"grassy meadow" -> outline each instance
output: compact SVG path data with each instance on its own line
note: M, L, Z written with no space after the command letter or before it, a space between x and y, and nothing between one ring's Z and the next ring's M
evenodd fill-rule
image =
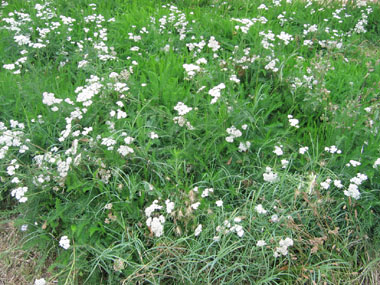
M32 268L14 271L28 284L374 284L379 282L380 242L380 6L366 1L334 2L282 0L176 0L170 1L130 0L27 0L2 0L0 6L0 197L2 239L1 268L12 268L12 250L23 250L18 259L31 260Z

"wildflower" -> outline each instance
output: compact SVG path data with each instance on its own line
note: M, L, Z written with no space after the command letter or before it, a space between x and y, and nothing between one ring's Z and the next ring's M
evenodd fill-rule
M271 183L277 181L278 175L272 171L270 167L266 167L266 171L267 172L263 173L263 177L264 181L271 182Z
M332 179L326 179L325 181L320 183L321 187L327 190L330 186L331 180Z
M299 153L301 154L305 154L305 152L307 152L309 148L307 147L302 147L299 149Z
M180 116L182 116L186 114L192 110L194 108L186 106L183 102L178 102L176 106L175 105L174 110L176 110Z
M279 219L278 215L274 214L275 215L272 215L270 220L275 223L279 221Z
M235 138L237 138L241 136L242 136L242 132L234 126L232 125L231 127L226 129L226 132L231 136L226 137L226 141L229 142L233 142Z
M154 132L150 132L149 135L150 138L153 139L158 139L159 138L158 134L157 134Z
M294 127L299 128L299 120L294 118L293 117L292 115L288 115L288 117L290 125Z
M255 206L255 209L257 213L262 214L266 214L267 212L268 211L264 209L262 205L263 204L258 204L260 205Z
M355 184L350 184L348 190L345 190L344 193L347 197L351 197L357 200L360 198L360 193L358 189L358 186Z
M194 235L197 236L202 232L202 224L199 224L195 230Z
M278 156L284 155L283 154L283 150L280 148L283 146L275 146L275 150L273 152Z
M286 168L288 166L289 162L288 160L284 159L281 160L282 168Z
M217 208L218 207L222 207L223 205L223 201L221 200L220 200L216 201Z
M162 208L162 206L158 205L158 200L154 200L150 206L145 209L145 215L148 217L150 217L154 211L159 210L163 209Z
M242 142L240 142L238 150L240 152L245 152L250 148L251 144L249 141L244 142L246 143Z
M219 242L220 240L220 236L214 236L213 239L215 242Z
M191 204L191 208L194 208L192 209L197 210L200 204L200 202L196 202L196 203Z
M68 236L62 236L60 240L59 245L66 250L70 247L70 239L69 241Z
M45 285L46 284L46 280L43 278L39 279L36 279L34 283L34 285Z
M209 90L208 94L213 97L213 98L210 103L213 104L215 104L217 102L221 95L221 90L226 88L224 87L226 87L224 83L220 83L220 84L216 86Z
M28 227L28 226L29 225L26 224L22 225L20 230L23 231L27 231Z
M349 163L346 164L347 167L351 166L356 167L362 164L358 161L352 160L350 160Z
M258 240L256 246L261 247L262 247L266 245L266 242L263 240Z
M134 153L134 151L131 147L123 145L121 145L118 149L117 151L123 156L125 156L131 153Z
M374 162L373 167L373 168L377 169L377 168L380 164L380 158L376 158L378 159Z
M334 180L334 186L340 189L344 187L343 186L340 180Z
M207 188L202 192L201 197L204 198L209 196L209 193L213 192L215 190L212 188Z
M147 226L150 228L151 232L153 232L156 237L159 237L163 235L164 228L163 224L165 223L165 219L161 214L159 217L155 217L153 218L149 217L146 222Z
M220 47L219 43L217 42L213 36L210 37L210 38L207 46L212 49L213 52L216 52Z
M165 201L166 206L166 210L169 215L172 211L173 211L174 207L175 204L168 199Z

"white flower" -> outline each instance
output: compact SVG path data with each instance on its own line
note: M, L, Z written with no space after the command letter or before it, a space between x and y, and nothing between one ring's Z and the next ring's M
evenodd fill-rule
M153 218L149 217L146 221L147 226L151 228L150 229L154 234L157 237L163 236L164 228L163 224L165 223L165 219L161 214L158 218L156 217Z
M194 235L197 236L202 232L202 224L199 224L195 230Z
M204 189L204 190L201 195L202 198L208 197L210 195L208 194L214 191L214 189L212 188L208 188Z
M21 226L21 231L27 231L28 227L28 226L29 225L25 224Z
M358 199L360 198L360 193L358 189L358 186L355 184L350 184L348 190L345 190L344 193L346 196L351 197L357 200Z
M354 167L356 167L362 164L358 161L352 160L350 160L347 166L351 166L350 165Z
M290 125L294 127L299 128L299 120L294 118L293 117L292 115L288 115L288 117Z
M46 280L43 278L39 279L36 279L34 283L34 285L45 285L46 284Z
M11 70L15 69L15 64L4 64L3 67L4 69Z
M130 147L125 145L121 145L118 149L117 151L123 156L125 156L131 153L134 153L134 150Z
M320 183L321 187L327 190L330 186L331 180L332 179L328 179L325 181Z
M224 87L226 87L224 83L220 83L220 84L216 86L209 90L208 94L214 98L211 100L211 104L213 104L217 102L221 95L221 90L226 88Z
M213 239L215 242L219 242L220 240L220 236L214 236Z
M271 183L277 181L278 177L277 173L272 172L271 168L270 167L266 167L266 171L267 172L263 173L263 177L264 181L271 182Z
M251 144L249 141L244 142L246 143L242 142L240 142L238 150L240 152L245 152L250 148ZM231 139L229 138L231 137L227 137L226 139L227 141L227 138ZM233 142L233 139L232 140Z
M169 213L170 214L173 210L175 205L173 201L172 203L168 198L165 202L166 206L166 210L168 214Z
M284 159L282 161L281 159L282 168L286 168L288 166L289 162L288 160Z
M194 208L192 209L197 210L200 204L200 202L195 202L197 203L191 204L191 208Z
M223 205L223 201L221 200L220 200L216 201L217 208L218 207L222 207Z
M280 221L279 220L279 219L278 215L274 214L275 215L272 215L270 220L275 223L276 222Z
M307 147L302 147L299 149L299 153L302 154L303 154L308 151L309 148Z
M340 189L344 187L343 186L340 180L334 180L334 186Z
M161 210L162 208L162 206L158 205L158 200L154 200L150 206L145 209L145 215L148 217L150 217L152 213L156 210Z
M278 156L284 155L283 154L283 149L282 151L281 146L275 146L275 150L273 152Z
M152 131L152 132L149 133L149 137L152 139L158 139L159 137L157 133L156 135L156 133Z
M186 106L183 102L178 102L176 106L175 105L174 110L176 110L180 116L182 116L190 112L193 108L191 107Z
M231 136L226 137L226 141L229 142L233 142L234 139L242 136L242 132L234 126L232 125L231 127L226 129L226 132Z
M261 247L265 246L266 244L267 243L263 240L259 240L259 242L258 240L256 246Z
M217 51L220 47L219 43L217 42L213 36L210 37L210 38L207 46L212 49L213 52Z
M59 245L66 250L70 247L70 239L69 241L68 236L62 236L60 240Z
M255 206L254 210L255 209L257 213L262 214L266 214L267 212L268 211L264 209L262 205L263 204L258 204L260 205Z

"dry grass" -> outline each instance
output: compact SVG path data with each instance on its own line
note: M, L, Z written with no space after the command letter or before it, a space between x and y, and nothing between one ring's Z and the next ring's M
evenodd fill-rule
M36 252L27 252L21 249L22 243L20 230L13 225L13 220L0 221L0 285L8 285L33 284L35 278L40 278L39 276L35 276L36 272L36 267L37 261L40 255Z

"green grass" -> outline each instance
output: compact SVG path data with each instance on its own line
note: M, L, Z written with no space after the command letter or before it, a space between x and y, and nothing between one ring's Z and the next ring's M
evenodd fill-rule
M67 1L55 0L40 9L34 1L10 1L1 7L0 42L0 205L6 216L17 214L16 226L28 225L21 242L24 250L42 252L34 274L27 274L28 283L41 278L62 284L185 284L376 283L379 256L380 206L378 169L373 165L380 156L379 120L380 64L378 59L380 38L379 6L335 3L265 2L267 9L258 9L260 2L244 0L234 1L76 1L75 5ZM187 73L183 64L194 64L202 57L206 63L198 63L194 74ZM178 101L192 108L178 120ZM161 207L149 214L145 211L156 199ZM71 245L66 249L60 245L61 236L68 236ZM219 96L209 91L223 82ZM13 69L6 68L23 57L27 58ZM279 248L286 238L291 238L294 244ZM290 125L288 114L298 120L297 127ZM17 43L19 35L27 36L27 44ZM43 97L44 92L55 94L52 102ZM324 149L335 145L340 152L330 153ZM167 199L174 203L174 210L167 211ZM241 132L229 138L233 125ZM25 186L28 190L16 198L15 191L20 191ZM255 209L261 204L267 212L261 214ZM239 151L239 144L251 145L244 151ZM341 180L342 189L334 185L334 180ZM213 188L207 197L203 195L206 188ZM351 180L360 173L367 178ZM203 230L196 236L195 231L200 224ZM275 147L281 147L281 154L274 153ZM268 173L278 178L266 180ZM305 153L300 153L301 147L309 147ZM120 146L129 153L122 156ZM50 29L44 37L43 27ZM218 207L216 201L223 201L223 206ZM256 245L263 239L266 246ZM159 138L151 138L153 131Z

